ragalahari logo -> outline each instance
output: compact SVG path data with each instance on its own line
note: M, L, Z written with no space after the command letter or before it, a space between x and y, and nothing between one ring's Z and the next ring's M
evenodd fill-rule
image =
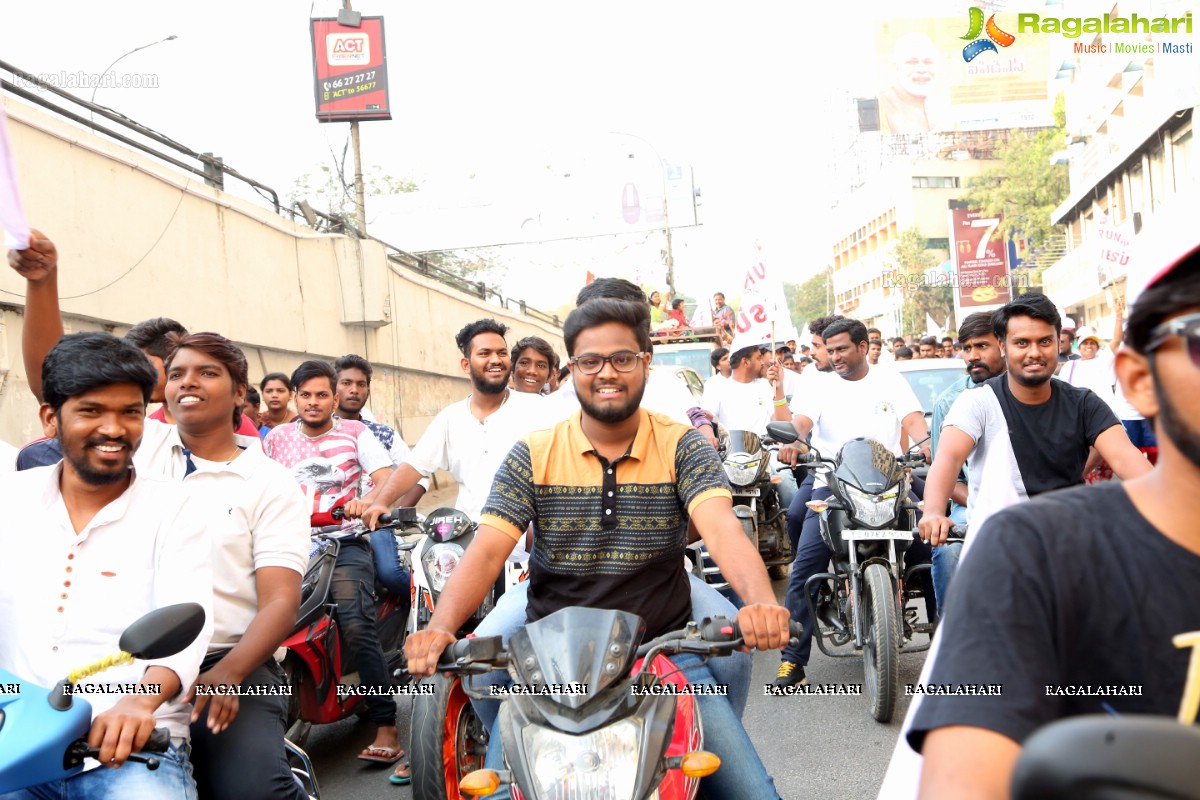
M966 35L959 37L964 40L972 40L963 49L963 57L965 62L970 62L983 53L989 51L998 53L997 47L1008 47L1015 41L1015 37L999 28L995 21L995 15L988 17L985 26L983 9L972 6L969 10L969 29ZM986 33L986 37L981 37L982 33Z

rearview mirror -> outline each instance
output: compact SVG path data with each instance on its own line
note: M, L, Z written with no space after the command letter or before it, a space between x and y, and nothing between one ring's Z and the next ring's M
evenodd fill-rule
M203 607L196 603L181 603L158 609L143 616L126 628L119 640L121 650L143 660L163 658L180 652L192 643L204 627L205 615Z
M799 440L799 435L791 422L770 422L767 426L767 432L771 439L782 444L789 444Z

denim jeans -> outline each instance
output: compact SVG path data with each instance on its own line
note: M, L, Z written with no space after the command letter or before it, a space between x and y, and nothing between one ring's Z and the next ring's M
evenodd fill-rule
M207 708L202 718L191 725L192 757L198 795L201 800L232 798L243 800L306 800L307 795L294 780L283 744L289 698L282 695L247 695L239 698L237 715L230 727L215 735L207 727ZM243 687L280 687L284 685L283 669L273 659L252 671L242 683Z
M935 595L937 602L937 612L939 620L945 615L946 605L946 600L950 583L958 564L963 546L963 542L952 542L933 548L932 563L932 573Z
M700 796L709 800L778 800L779 795L740 719L728 697L716 695L697 695L695 699L700 713L705 738L703 746L722 760L717 772L701 781ZM708 667L721 659L715 659L708 664L702 664L698 656L686 654L674 656L672 660L692 684L720 685ZM499 716L489 723L490 735L485 767L494 770L505 770ZM495 800L509 800L511 794L506 784L491 796Z
M159 759L160 764L157 770L151 771L143 764L129 761L119 768L98 767L62 780L55 780L32 787L0 795L0 800L111 800L116 797L125 800L196 800L197 794L186 746L172 744L166 753L146 753Z
M796 647L789 645L783 649L782 659L806 666L810 658L815 621L811 617L804 591L805 582L812 575L827 569L832 554L821 535L819 514L809 508L804 519L794 561L792 565L785 601L793 620L802 623L803 632ZM917 539L907 549L903 558L903 565L906 569L919 564L931 562L930 547ZM936 615L933 581L927 572L918 577L923 590L928 619L933 620ZM814 487L812 500L825 500L833 494L827 486ZM909 498L923 494L924 484L915 480ZM815 584L810 594L815 598L819 586Z
M506 645L511 634L526 624L528 582L524 582L506 591L488 616L477 626L475 633L479 637L500 635ZM736 652L728 657L713 658L708 665L717 682L728 687L728 698L738 718L742 717L748 700L752 664L750 653ZM689 577L691 593L692 617L696 622L722 615L734 620L737 611L726 598L694 575ZM472 698L472 705L486 727L491 728L499 712L500 700ZM490 685L508 685L510 676L503 669L471 678L471 686L478 688Z
M382 695L372 695L365 698L369 719L378 726L396 726L396 704L389 693L391 682L375 624L376 608L374 596L375 570L370 548L360 540L343 540L335 565L330 592L335 604L342 645L349 655L349 661L358 671L361 685L378 687Z
M405 601L411 598L410 572L401 566L397 549L397 540L391 529L373 531L368 537L378 581L393 594Z
M788 507L787 516L787 528L794 558L798 550L798 543L805 518L809 510L805 504L812 499L812 495L814 483L814 474L810 471L803 481L799 485L797 491Z

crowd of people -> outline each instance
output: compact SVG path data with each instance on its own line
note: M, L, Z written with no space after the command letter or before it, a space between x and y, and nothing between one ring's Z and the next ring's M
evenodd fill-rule
M671 371L654 367L651 330L683 311L623 279L601 278L582 288L564 325L565 359L538 336L508 344L509 328L493 319L470 320L454 338L470 393L441 411L413 447L368 412L374 366L356 354L304 361L290 374L268 373L252 388L246 358L231 340L159 317L137 324L122 340L106 333L63 333L54 244L37 232L30 248L8 257L27 285L22 357L46 438L23 448L0 494L35 505L40 534L34 545L9 528L12 557L0 563L0 666L43 686L114 649L123 627L147 611L175 602L197 601L208 613L203 633L182 653L86 680L143 687L138 694L94 695L91 741L101 765L61 782L94 796L303 798L282 747L289 707L281 694L196 694L195 686L280 687L286 680L275 653L294 627L313 531L342 539L331 586L343 645L363 684L380 690L365 704L374 732L358 758L392 766L392 783L410 781L385 659L374 624L377 583L408 596L392 532L376 529L383 513L418 502L435 472L449 472L459 486L456 505L480 527L424 629L409 634L404 648L411 674L427 675L509 561L527 562L530 580L503 595L477 633L503 636L568 604L620 609L643 616L647 639L713 615L736 617L749 647L783 650L775 686L805 684L813 631L804 583L830 561L813 504L831 494L820 476L783 470L782 494L794 556L784 605L777 603L763 563L742 531L718 454L721 428L765 433L769 422L791 422L801 441L779 449L778 463L795 465L809 447L831 456L853 437L868 437L899 454L903 436L931 461L927 482L912 482L924 509L907 564L934 563L924 589L927 615L942 622L923 678L938 684L1003 683L1002 699L929 697L912 706L895 764L924 753L923 797L1003 797L1021 741L1055 717L1098 711L1098 700L1045 697L1050 684L1139 684L1146 689L1135 698L1104 698L1115 713L1172 713L1183 688L1187 657L1170 638L1200 627L1200 528L1179 499L1200 488L1200 436L1194 426L1200 357L1200 256L1194 248L1162 270L1104 346L1095 331L1068 329L1053 302L1035 293L962 320L956 337L893 337L841 315L810 321L809 344L761 342L737 334L722 294L714 297L714 323L729 335L698 400ZM740 722L749 691L749 654L705 662L679 662L690 682L724 684L729 693L698 696L707 745L724 763L702 786L707 797L764 799L779 795ZM889 361L962 358L964 376L937 398L931 428L911 387ZM733 603L684 568L689 536L702 540L735 594ZM172 745L159 771L118 769L157 727L169 729ZM497 702L475 704L490 733L487 765L502 767ZM945 543L955 522L969 525L965 546ZM47 797L64 787L49 785L3 797ZM804 627L798 645L788 644L789 619ZM1123 481L1072 489L1110 474Z

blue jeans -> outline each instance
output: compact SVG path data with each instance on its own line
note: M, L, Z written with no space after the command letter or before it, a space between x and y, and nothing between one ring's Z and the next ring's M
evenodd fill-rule
M376 607L374 595L375 571L371 552L367 544L358 540L343 540L333 572L330 593L335 603L342 647L346 649L350 663L359 673L360 685L378 687L382 694L368 696L364 699L370 721L379 726L396 726L396 705L390 693L391 682L376 625Z
M506 646L511 634L526 624L528 582L524 582L510 589L502 596L493 609L477 627L475 633L479 637L500 635ZM742 717L748 700L752 664L750 653L736 652L730 656L711 659L708 666L717 682L728 687L728 698L738 718ZM706 618L724 616L734 620L737 612L727 598L692 574L689 578L691 593L692 619L699 622ZM501 700L471 698L472 705L486 727L491 728L497 717ZM504 670L496 670L471 679L471 686L478 688L490 685L508 685L510 676Z
M804 518L794 561L792 565L785 601L793 619L804 627L797 647L789 645L783 649L782 659L804 666L809 662L815 623L810 614L804 591L805 583L810 576L827 569L832 555L821 535L819 515L809 508ZM907 549L902 561L906 568L931 561L930 547L916 539ZM936 616L936 604L933 583L929 574L925 573L919 577L924 594L928 619L933 620ZM812 500L825 500L833 494L827 486L815 487L812 493ZM923 493L924 484L914 479L914 486L909 499ZM810 593L815 598L820 585L815 584Z
M373 531L368 537L378 581L393 594L402 599L411 597L410 573L401 566L397 550L396 538L391 529Z
M812 495L814 483L814 474L810 471L803 481L799 485L797 491L788 507L787 516L787 528L793 554L795 558L804 520L809 510L805 504L812 499Z
M932 575L939 619L943 617L945 613L949 585L959 562L963 542L952 542L933 548L932 561Z
M1134 446L1140 449L1145 448L1157 448L1156 438L1152 427L1148 420L1142 419L1122 420L1122 424Z
M712 800L778 800L779 796L772 779L766 770L728 697L716 695L698 695L695 699L700 712L705 739L703 746L722 760L717 772L701 781L700 796ZM691 684L720 685L706 664L701 664L698 656L686 654L673 657L675 665L683 668L683 673ZM485 767L494 770L506 769L498 715L490 724L490 735ZM509 800L511 794L506 784L490 797L496 800ZM713 659L712 664L724 659Z
M212 734L207 725L207 707L202 718L191 725L192 753L198 796L203 799L221 800L234 797L246 800L307 800L307 795L295 781L283 746L289 698L281 695L248 695L239 698L238 712L233 724L218 734ZM269 686L278 687L285 685L283 669L272 659L253 670L242 683L243 687Z
M143 764L128 761L120 768L99 767L67 778L0 795L0 800L111 800L116 797L122 800L196 800L197 794L186 746L172 744L166 753L146 753L158 758L160 765L157 770L151 771Z

